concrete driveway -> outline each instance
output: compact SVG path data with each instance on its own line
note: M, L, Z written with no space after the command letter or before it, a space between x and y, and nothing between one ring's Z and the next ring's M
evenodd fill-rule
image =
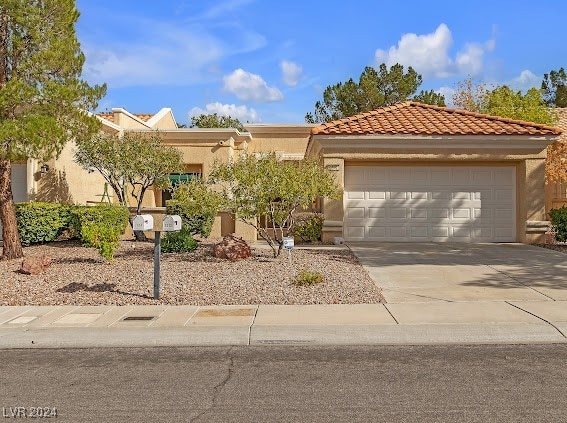
M520 244L461 244L439 243L359 243L353 242L348 245L376 283L381 288L388 303L445 302L468 301L556 301L567 300L567 255L552 250Z

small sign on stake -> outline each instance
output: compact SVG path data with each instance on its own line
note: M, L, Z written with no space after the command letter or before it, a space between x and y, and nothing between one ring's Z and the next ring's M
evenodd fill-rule
M291 251L294 247L294 238L293 236L289 237L283 237L283 248L287 250L288 250L288 256L290 266L292 264Z

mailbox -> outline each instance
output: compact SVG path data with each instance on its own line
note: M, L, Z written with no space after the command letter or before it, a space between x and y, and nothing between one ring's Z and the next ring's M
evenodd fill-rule
M290 237L283 237L283 248L287 250L292 250L294 247L294 237L292 236Z
M178 231L181 229L182 225L182 221L180 216L178 215L166 215L163 219L163 223L162 230L165 232Z
M153 230L153 219L152 215L147 214L144 214L140 215L136 215L133 220L132 226L134 231L148 231Z

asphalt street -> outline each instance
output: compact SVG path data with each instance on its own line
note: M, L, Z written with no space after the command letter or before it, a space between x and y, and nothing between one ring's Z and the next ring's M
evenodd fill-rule
M0 350L0 417L2 421L19 420L27 413L57 414L55 421L84 422L348 422L567 422L567 344L548 344L541 345L409 346L320 347L272 345L268 346L220 347L17 350Z

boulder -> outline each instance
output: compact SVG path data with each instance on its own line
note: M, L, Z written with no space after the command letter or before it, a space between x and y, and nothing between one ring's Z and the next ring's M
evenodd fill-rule
M23 274L32 275L38 275L45 271L46 269L50 267L53 259L46 255L42 255L38 256L26 256L23 260L19 272Z
M224 237L222 241L214 245L214 256L218 258L227 259L234 261L237 260L249 258L252 254L251 248L243 239L233 234Z

